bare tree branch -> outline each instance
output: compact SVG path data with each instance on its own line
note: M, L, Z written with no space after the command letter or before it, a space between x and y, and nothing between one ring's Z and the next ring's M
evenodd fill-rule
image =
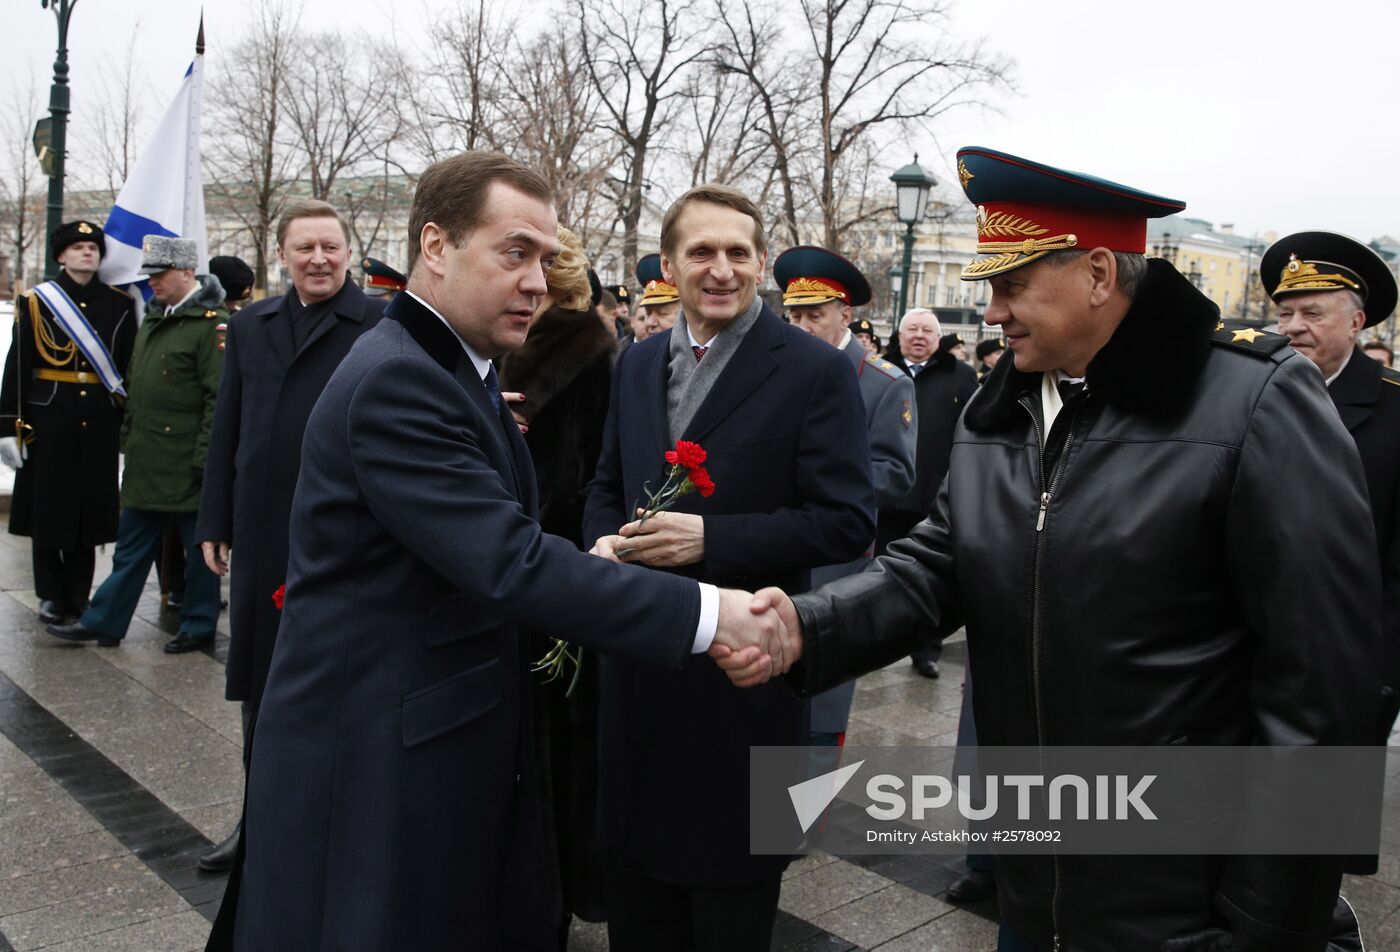
M605 110L604 126L626 146L620 157L619 215L623 226L622 271L631 272L638 255L638 232L651 155L661 136L677 117L676 100L686 94L685 76L692 66L710 53L704 38L699 0L573 0L580 28L581 50L585 73Z
M0 118L0 135L5 147L0 156L0 233L4 233L4 249L12 255L12 276L17 286L27 283L26 256L34 242L42 235L44 182L41 169L31 147L31 133L41 113L40 97L35 80L31 75L24 92Z
M305 157L285 145L286 119L282 111L294 57L301 44L298 0L263 0L249 32L222 57L207 102L210 106L211 147L204 152L219 212L240 222L253 244L255 287L263 291L267 289L268 249L272 229Z

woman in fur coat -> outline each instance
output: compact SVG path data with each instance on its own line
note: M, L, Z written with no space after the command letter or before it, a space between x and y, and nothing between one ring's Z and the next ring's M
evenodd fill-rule
M591 546L582 539L583 491L596 469L610 394L612 359L617 346L616 336L594 313L589 267L576 235L560 227L561 252L547 276L549 292L537 311L524 347L504 357L500 369L502 390L524 393L525 401L514 406L534 463L539 490L539 519L544 531L572 540L583 551ZM572 697L564 696L571 671L553 682L536 686L534 707L535 731L544 781L549 787L544 802L551 803L565 914L561 927L561 950L565 948L570 914L597 923L607 918L600 886L603 878L596 824L597 659L586 655ZM531 646L534 659L545 655L548 639L535 637Z

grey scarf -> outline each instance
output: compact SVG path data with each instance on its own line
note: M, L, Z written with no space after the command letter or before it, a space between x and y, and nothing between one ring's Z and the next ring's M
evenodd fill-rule
M691 345L685 314L681 314L673 327L669 348L670 357L667 390L667 413L669 436L673 443L682 436L728 362L756 321L762 309L762 300L756 296L749 307L711 340L703 360L697 362Z

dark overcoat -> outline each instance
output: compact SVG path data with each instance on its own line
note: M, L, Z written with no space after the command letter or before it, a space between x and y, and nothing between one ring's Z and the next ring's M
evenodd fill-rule
M10 533L31 537L38 548L73 550L115 541L119 514L118 457L122 416L121 400L110 395L100 381L73 383L38 379L35 374L44 369L92 374L93 370L79 350L60 367L45 359L36 345L29 293L17 300L15 326L0 395L0 435L12 436L17 415L33 428L34 442L28 446L26 464L16 473L11 506ZM137 330L132 298L94 279L84 286L76 283L63 271L56 280L80 309L112 357L118 372L127 375ZM54 345L43 348L51 354L71 342L41 301L36 299L42 330Z
M545 311L532 326L525 346L501 359L501 388L525 393L524 412L530 423L525 439L536 472L539 495L539 520L543 530L567 539L584 549L582 522L586 487L596 468L609 399L613 360L617 350L616 336L591 312L568 310L555 306ZM597 658L588 657L574 677L536 684L534 713L543 788L548 791L550 835L556 843L565 911L589 921L605 921L603 862L597 836L597 721L599 680ZM551 647L548 637L533 635L534 657L541 657Z
M700 611L699 587L689 580L587 556L564 540L541 533L535 519L534 475L527 451L507 409L497 411L461 343L439 318L408 294L399 294L336 370L307 422L301 473L293 505L285 611L253 738L241 861L236 864L210 947L219 949L232 928L236 948L250 952L444 952L557 948L557 886L538 871L542 858L539 810L527 741L529 674L519 634L523 628L555 633L593 650L617 650L661 666L678 666L693 647Z
M705 559L678 572L720 585L753 591L769 585L800 592L808 586L810 568L855 559L872 543L875 529L871 461L864 408L852 362L844 353L784 322L765 306L698 409L682 438L703 444L716 489L710 498L683 496L675 510L702 515ZM740 690L706 657L696 657L675 672L657 672L617 657L603 660L600 720L600 810L604 840L624 866L644 875L678 884L731 885L778 876L787 858L750 855L747 825L716 804L747 805L749 745L790 745L806 743L805 705L781 682ZM643 483L659 487L668 446L667 391L670 333L631 345L618 360L600 460L585 512L585 539L611 534L630 519L634 501L646 499Z
M914 484L904 498L888 508L924 516L930 512L938 489L947 471L956 426L965 406L978 386L976 374L970 367L950 354L936 352L926 363L923 369L914 379L918 429ZM891 363L908 373L907 361L903 356L895 355L890 358Z
M1386 696L1382 712L1383 725L1394 721L1400 687L1400 373L1385 367L1355 349L1345 367L1327 389L1345 426L1355 441L1365 474L1380 557L1383 597L1382 623L1384 650L1382 678ZM1384 733L1377 740L1385 744Z
M290 323L293 292L257 303L236 313L229 321L224 362L196 529L197 540L227 541L235 547L231 573L230 632L226 697L258 704L265 681L280 618L271 595L285 582L288 553L288 528L306 421L328 380L358 338L381 319L384 303L367 298L353 282L347 280L327 313L295 351Z

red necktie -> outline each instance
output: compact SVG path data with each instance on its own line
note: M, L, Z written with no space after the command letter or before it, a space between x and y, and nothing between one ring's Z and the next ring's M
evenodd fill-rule
M692 345L693 350L698 364L701 361L708 349L708 346Z

